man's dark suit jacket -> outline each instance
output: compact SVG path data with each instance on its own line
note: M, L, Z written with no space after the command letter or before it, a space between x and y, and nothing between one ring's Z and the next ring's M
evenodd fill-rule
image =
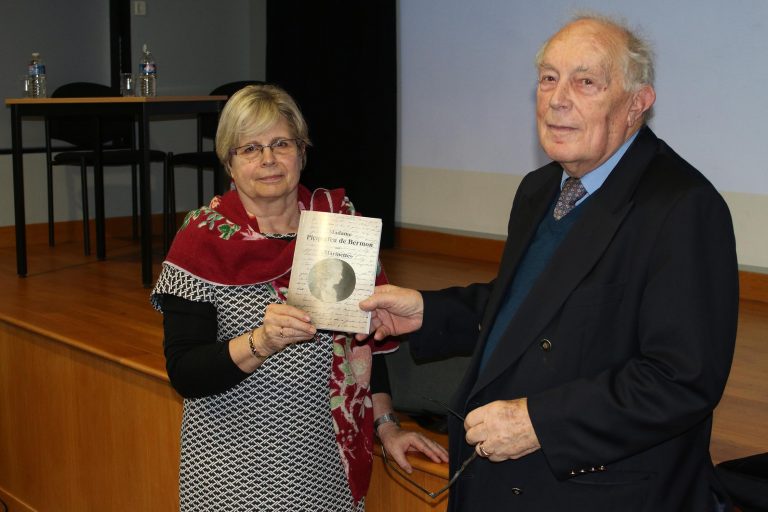
M582 205L581 215L518 310L486 367L477 372L483 347L505 293L537 227L559 193L562 167L554 162L525 176L514 199L499 275L493 282L426 293L423 328L411 336L412 353L417 360L475 353L455 400L456 409L465 413L492 401L525 397L541 449L523 458L496 463L477 458L451 489L449 510L592 511L713 511L713 492L722 493L709 454L712 413L722 394L732 361L738 311L738 275L733 229L728 207L710 183L646 127L641 132L600 189ZM452 471L471 453L461 421L452 420L449 427Z

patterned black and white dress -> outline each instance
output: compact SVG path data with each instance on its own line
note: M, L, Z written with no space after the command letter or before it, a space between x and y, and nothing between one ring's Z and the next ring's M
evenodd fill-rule
M296 511L329 512L364 511L364 500L354 503L340 457L329 407L329 381L332 359L331 334L321 331L313 341L294 345L268 358L260 368L233 387L223 392L198 398L185 398L181 434L180 496L181 511ZM164 293L189 301L213 304L216 309L218 342L223 343L261 324L266 306L279 300L270 285L228 286L210 284L166 262L151 297L155 308L162 310Z

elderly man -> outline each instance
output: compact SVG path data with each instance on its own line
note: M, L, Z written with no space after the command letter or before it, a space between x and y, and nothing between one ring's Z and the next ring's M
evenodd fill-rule
M512 206L507 240L498 277L491 283L424 293L391 286L380 287L361 307L374 312L375 338L409 332L414 357L426 359L469 353L475 354L452 407L467 418L450 422L451 471L476 451L480 457L468 464L451 489L449 510L594 511L694 511L727 510L729 502L714 475L709 450L712 412L720 398L729 373L737 324L738 280L733 229L727 206L710 183L644 125L655 99L652 56L647 44L622 25L600 17L581 17L568 24L546 42L538 55L537 125L541 146L554 161L524 177Z

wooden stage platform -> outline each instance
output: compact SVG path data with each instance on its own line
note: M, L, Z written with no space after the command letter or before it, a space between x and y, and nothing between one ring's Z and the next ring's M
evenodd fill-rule
M30 230L28 276L16 277L13 238L0 235L0 497L14 511L176 510L178 506L176 491L181 400L167 382L163 361L161 317L149 304L149 290L141 286L139 245L128 237L108 239L106 261L83 256L81 244L74 236L51 249ZM725 395L716 413L711 452L715 462L768 451L768 308L768 303L742 300L736 356ZM496 264L406 251L387 250L381 255L392 282L427 290L493 278ZM431 503L391 481L378 459L367 510L444 510L446 499ZM428 487L439 487L447 468L418 461L418 475ZM161 253L155 253L154 276L158 274Z

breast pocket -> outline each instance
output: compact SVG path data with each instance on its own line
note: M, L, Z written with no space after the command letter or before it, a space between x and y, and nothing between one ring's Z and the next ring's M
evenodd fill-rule
M626 336L626 332L632 331L623 312L626 286L623 282L615 284L583 287L574 291L564 305L556 330L556 337L567 350L569 359L568 364L579 369L575 371L581 374L590 369L601 368L620 357L620 353L626 343L617 343L617 340Z
M611 285L591 286L576 289L567 300L563 309L563 318L568 317L573 325L579 325L609 318L622 302L625 288L625 283L616 283Z

